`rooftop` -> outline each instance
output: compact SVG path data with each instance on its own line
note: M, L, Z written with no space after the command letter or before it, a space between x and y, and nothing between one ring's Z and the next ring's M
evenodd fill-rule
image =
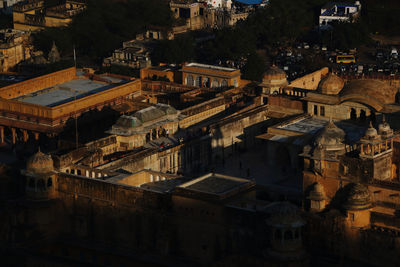
M245 185L248 185L252 183L250 180L239 178L218 174L210 173L186 183L179 186L179 188L187 189L191 191L196 191L202 193L217 195L225 194L242 187Z
M18 97L13 99L14 100L43 106L53 107L72 101L76 98L77 99L85 97L89 95L101 92L109 89L114 87L118 84L128 82L128 81L118 78L105 75L100 78L109 82L98 81L82 78L72 80L50 87L27 94Z
M185 67L193 67L197 68L208 69L220 71L227 72L232 72L237 71L237 69L224 67L211 65L196 63L190 63L184 66Z

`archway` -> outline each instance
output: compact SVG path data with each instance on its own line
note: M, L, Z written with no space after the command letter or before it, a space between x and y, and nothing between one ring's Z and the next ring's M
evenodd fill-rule
M351 120L356 120L357 118L356 110L353 108L351 108L350 117Z
M186 78L187 85L189 86L193 86L194 84L194 80L192 75L188 75Z
M366 111L365 110L361 110L360 115L360 121L365 122L366 120Z

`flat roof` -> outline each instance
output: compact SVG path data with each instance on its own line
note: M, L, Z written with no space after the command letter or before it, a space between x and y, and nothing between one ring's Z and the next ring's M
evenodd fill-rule
M294 120L284 125L276 127L279 129L282 129L295 132L306 133L314 134L315 133L326 125L329 122L325 119L321 119L313 117L302 117L304 118Z
M239 70L237 69L224 67L211 65L196 63L190 63L184 66L185 67L193 67L206 69L219 70L217 71L232 72Z
M314 135L328 123L328 120L326 119L311 117L301 117L293 120L283 125L277 127L275 128L301 133ZM346 141L349 143L354 143L359 141L365 134L366 126L357 125L352 123L339 121L334 121L335 125L342 129L346 134ZM275 135L272 137L267 137L268 140L276 141L280 142L285 141L289 137L279 135ZM303 142L299 140L303 137L296 137L295 141L291 140L294 142Z
M187 189L200 192L217 195L227 193L237 188L239 188L246 184L252 183L251 181L246 179L239 178L218 174L211 173L202 177L198 178L186 183L179 186L181 188Z
M72 80L50 87L27 94L18 97L12 100L44 106L52 107L60 105L72 101L76 98L77 99L106 90L107 90L116 86L117 85L113 83L122 83L128 81L121 79L105 75L100 77L107 80L111 83L107 83L84 78L80 78Z

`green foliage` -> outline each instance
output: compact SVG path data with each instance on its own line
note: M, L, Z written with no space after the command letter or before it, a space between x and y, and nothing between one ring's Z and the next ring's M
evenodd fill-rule
M174 64L179 64L193 59L195 54L195 43L193 37L189 34L185 34L176 37L172 40L163 40L159 41L153 52L152 57L152 63L156 65L161 62L165 63Z
M340 49L345 50L358 47L363 44L370 42L369 33L365 24L361 22L355 23L346 23L336 22L332 24L332 30L324 32L323 43L328 44L333 47Z
M97 70L96 74L107 73L119 74L120 75L129 76L138 78L140 75L139 76L139 71L136 69L131 68L127 66L116 65L112 65L108 67L102 67L98 72Z
M362 15L364 19L365 26L367 26L371 32L375 33L376 32L387 35L392 36L396 35L400 35L400 15L400 1L396 0L366 0L362 2L363 7L362 10Z
M242 70L243 78L248 80L255 81L259 81L259 83L262 79L263 74L265 70L266 63L264 59L257 54L256 53L252 53L247 59L247 61L245 65Z
M67 28L50 28L42 31L35 35L35 44L40 50L48 51L54 39L60 50L63 55L72 54L73 47L75 44L78 54L85 55L99 62L106 56L110 55L113 50L121 46L122 42L135 38L137 34L145 31L147 27L151 25L160 26L168 26L172 25L173 19L167 4L157 0L131 0L119 1L97 0L88 0L88 6L86 10L75 17L72 23Z

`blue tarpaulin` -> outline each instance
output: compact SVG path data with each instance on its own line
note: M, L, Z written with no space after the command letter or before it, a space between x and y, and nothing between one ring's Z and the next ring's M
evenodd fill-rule
M235 0L233 1L249 5L257 5L262 3L264 1L262 0Z

